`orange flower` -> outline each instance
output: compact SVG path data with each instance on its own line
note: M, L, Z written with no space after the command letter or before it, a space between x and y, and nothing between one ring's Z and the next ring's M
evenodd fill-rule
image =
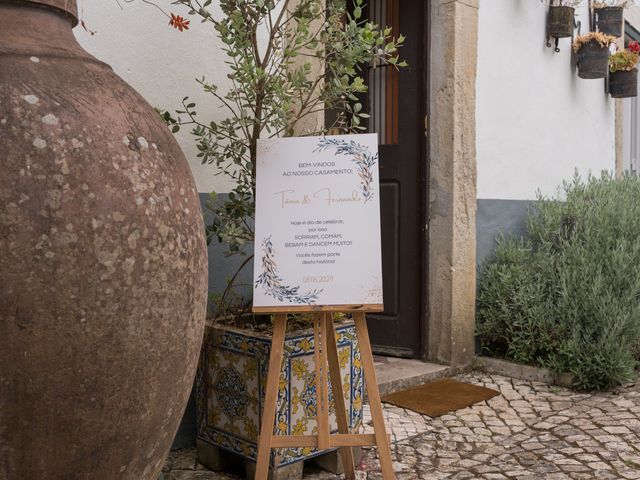
M169 25L177 29L181 32L189 29L190 20L185 20L182 16L171 13L171 17L169 23Z

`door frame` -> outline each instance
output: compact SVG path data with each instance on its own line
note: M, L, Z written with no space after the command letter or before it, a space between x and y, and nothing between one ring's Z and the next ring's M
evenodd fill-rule
M431 0L426 4L429 11L428 32L429 45L428 74L428 168L426 197L427 211L427 253L426 266L428 273L426 289L427 349L426 359L460 368L470 365L475 355L476 244L476 206L477 202L476 179L476 76L478 57L478 24L480 0Z
M430 50L431 42L431 0L425 0L423 15L423 41L422 78L422 93L420 118L425 120L417 127L421 130L419 134L422 139L420 153L421 167L421 178L420 185L422 193L422 197L420 217L422 221L420 227L422 233L421 264L421 278L422 292L420 304L420 330L421 334L420 345L420 358L427 361L429 354L429 323L430 277L429 232L430 162L429 121L430 115L430 66L431 54Z

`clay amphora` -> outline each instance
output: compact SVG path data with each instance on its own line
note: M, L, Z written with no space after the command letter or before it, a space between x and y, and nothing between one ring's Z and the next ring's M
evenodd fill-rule
M0 480L156 480L175 434L191 388L203 332L206 303L207 262L203 223L197 192L186 159L159 115L106 65L80 48L71 31L77 20L76 0L0 0Z

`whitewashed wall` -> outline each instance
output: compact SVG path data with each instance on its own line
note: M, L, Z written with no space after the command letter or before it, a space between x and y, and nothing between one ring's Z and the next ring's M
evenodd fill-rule
M477 143L478 199L534 199L537 188L544 194L554 194L561 181L571 178L576 167L583 173L615 169L615 122L614 101L604 94L603 80L581 80L571 65L570 39L560 39L560 54L545 46L545 36L547 7L537 0L481 0L479 12L479 46L477 78ZM588 17L587 8L578 8L578 18L583 23L582 32L587 31Z
M622 135L620 140L622 144L622 155L621 168L625 171L640 172L640 145L638 141L640 137L640 105L637 97L633 98L627 98L620 100L620 104L622 111ZM636 30L640 31L640 7L636 6L631 6L625 10L625 21L631 25Z
M205 76L207 80L224 88L228 87L227 72L220 43L211 24L203 24L194 17L187 17L185 7L171 5L170 0L156 0L165 11L178 13L191 20L190 29L184 32L180 32L168 26L168 19L163 13L139 0L128 2L124 0L80 0L80 15L89 30L96 31L93 36L79 25L74 31L78 40L86 50L112 66L115 72L131 85L154 106L171 110L179 107L181 99L188 94L198 105L198 116L203 120L223 119L224 113L209 95L203 94L195 79ZM193 139L186 128L178 134L178 139L189 161L200 192L229 191L231 187L224 177L215 175L216 169L213 165L200 165ZM215 10L216 2L212 2L214 13L221 14Z
M630 23L634 28L639 29L640 27L640 6L635 5L631 5L626 9L624 14L626 22ZM640 3L639 1L635 3Z

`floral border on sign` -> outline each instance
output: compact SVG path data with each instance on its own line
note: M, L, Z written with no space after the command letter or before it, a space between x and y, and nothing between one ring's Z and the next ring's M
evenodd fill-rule
M299 292L300 286L287 286L282 284L283 280L278 274L277 264L274 258L274 251L270 235L262 241L262 248L263 252L262 261L262 272L258 277L255 283L256 288L261 285L264 291L281 302L286 301L293 303L310 305L316 302L319 294L324 290L315 289L311 291L302 293Z
M347 141L343 139L322 137L319 142L314 152L321 152L331 148L336 148L335 155L348 155L352 156L352 160L356 167L360 182L361 192L364 198L365 203L372 199L374 194L373 189L373 173L372 168L377 162L379 153L371 154L367 147L354 140Z

